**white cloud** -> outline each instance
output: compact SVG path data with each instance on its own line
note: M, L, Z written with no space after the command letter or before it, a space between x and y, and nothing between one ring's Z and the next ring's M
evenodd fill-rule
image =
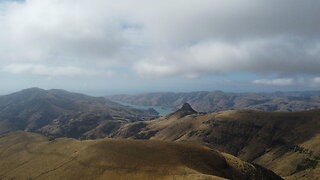
M316 83L320 84L320 77L315 77L314 79L313 77L313 82Z
M67 75L74 74L88 74L92 73L82 73L83 69L110 69L120 67L130 69L144 77L157 77L180 76L193 78L208 74L226 74L232 72L247 72L259 74L276 74L282 77L289 77L293 75L320 75L320 25L317 20L320 15L320 2L316 0L305 1L297 0L232 0L228 1L210 0L165 0L161 1L139 0L124 0L120 1L104 0L28 0L24 3L10 3L0 18L0 66L4 67L2 71L13 73L19 72L43 75L48 75L44 71L48 70L53 74Z
M156 77L171 76L176 75L176 73L180 70L176 68L176 67L168 65L167 59L161 58L154 60L147 59L140 61L135 64L134 69L135 70L143 75L145 75L149 77ZM154 62L156 62L156 64L147 63L151 61Z
M279 79L264 79L254 80L253 83L256 84L268 85L283 86L294 85L295 83L294 79L290 78L281 78Z
M92 65L92 62L97 63L107 61L114 61L121 48L126 46L128 43L123 37L126 31L121 30L121 22L116 18L120 18L117 13L113 14L111 4L105 8L106 4L99 0L94 3L87 1L81 1L69 0L65 1L59 0L29 0L24 3L12 3L8 8L0 23L0 36L1 40L0 49L0 56L3 61L28 62L38 62L47 63L53 61L60 64L72 64L77 63L81 65Z
M308 84L312 87L320 87L320 77L316 77L312 78L309 82L311 82Z
M144 76L152 76L156 77L161 76L176 76L180 75L188 77L191 74L203 75L204 74L221 74L235 72L246 72L262 74L277 74L283 76L287 76L295 74L320 74L320 60L318 55L320 51L315 48L319 45L298 39L293 39L289 37L276 37L278 38L262 39L257 39L245 40L238 43L217 42L215 41L204 42L176 50L163 55L159 58L149 58L140 60L135 64L134 69L140 74ZM310 53L311 49L313 53Z
M262 85L281 86L298 86L303 87L316 88L320 87L320 77L305 77L303 78L284 78L266 79L260 79L254 80L253 79L252 84L258 85Z
M36 75L55 76L79 76L96 75L97 73L98 72L82 69L77 67L69 66L64 67L54 66L47 67L47 66L39 64L9 64L11 65L4 66L1 70L2 72L6 72L14 74L31 74Z

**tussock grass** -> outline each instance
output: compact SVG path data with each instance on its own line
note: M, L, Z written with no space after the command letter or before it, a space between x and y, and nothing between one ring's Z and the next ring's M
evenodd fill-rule
M184 179L255 179L262 176L266 179L272 179L276 176L267 172L261 174L260 169L248 163L242 161L230 155L226 156L204 144L183 142L176 143L151 140L126 140L104 139L80 141L79 140L64 138L57 138L53 140L48 137L32 133L20 132L7 133L7 135L0 137L0 179L89 179Z

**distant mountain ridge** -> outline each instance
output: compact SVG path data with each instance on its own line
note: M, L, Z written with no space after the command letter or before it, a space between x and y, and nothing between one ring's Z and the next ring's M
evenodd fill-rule
M289 180L318 180L320 176L320 109L297 112L272 112L252 110L231 110L212 113L199 113L189 103L183 103L177 111L160 118L151 110L140 110L121 105L101 97L93 97L61 90L45 90L37 88L32 88L4 96L0 96L0 134L20 130L35 132L50 136L52 144L56 137L69 137L79 139L90 139L103 138L153 140L170 141L193 141L204 143L220 151L231 154L243 160L260 165L273 171ZM293 100L290 104L297 100L314 99L318 97L310 94L292 94L284 99ZM215 98L221 96L220 101L229 96L222 92L216 92ZM253 94L247 99L259 99ZM283 98L283 93L277 93L276 97ZM271 93L263 98L274 97ZM205 98L200 93L198 97ZM182 103L187 99L180 99ZM299 107L297 103L295 107Z
M247 109L267 111L276 111L293 112L320 108L320 91L285 92L263 93L230 93L219 91L207 92L209 91L198 91L200 92L177 93L165 92L130 95L123 95L125 94L105 96L108 99L137 105L156 106L171 107L176 109L184 103L189 103L196 110L200 112L216 112L228 110L234 110Z
M31 88L7 95L0 96L0 134L10 131L17 130L23 130L35 132L39 132L50 135L79 138L81 137L88 138L91 130L95 129L95 133L99 131L100 135L97 134L93 136L102 136L108 126L118 126L123 123L134 121L149 120L158 117L154 112L136 109L121 105L101 97L93 97L77 93L73 93L63 90L54 89L50 90L45 90L38 88Z

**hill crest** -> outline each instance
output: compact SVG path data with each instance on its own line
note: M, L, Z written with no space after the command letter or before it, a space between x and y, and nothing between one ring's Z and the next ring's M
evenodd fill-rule
M228 179L236 179L241 180L250 179L281 180L281 178L272 172L260 167L245 162L233 156L221 153L203 144L186 142L169 142L150 140L126 140L104 139L80 141L74 139L62 138L58 138L53 140L41 135L24 132L14 132L0 137L0 170L1 168L0 177L7 179L13 178L18 179L30 178L33 179L137 179L141 180L146 179L176 179L180 180L207 179L217 180Z

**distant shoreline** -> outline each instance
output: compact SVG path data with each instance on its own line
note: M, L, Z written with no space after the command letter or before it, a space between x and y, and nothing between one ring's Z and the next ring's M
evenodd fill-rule
M144 109L144 110L152 108L158 112L159 114L159 116L164 116L173 112L174 110L174 108L167 107L157 106L148 106L136 105L120 101L114 100L112 100L112 101L120 104L126 106L132 107L138 109Z

